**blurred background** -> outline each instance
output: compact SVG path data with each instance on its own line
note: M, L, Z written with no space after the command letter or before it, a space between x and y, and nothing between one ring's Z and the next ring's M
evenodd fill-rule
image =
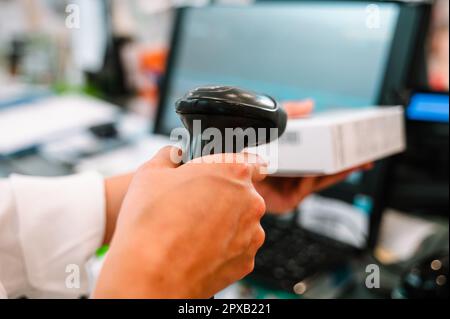
M14 173L44 176L58 176L93 170L108 176L133 170L166 143L171 129L180 125L174 111L174 102L187 91L199 85L212 84L238 85L270 94L280 100L315 99L317 112L344 107L358 108L370 105L405 105L407 119L408 152L379 163L373 172L353 174L348 181L326 192L312 196L296 212L285 218L266 217L264 224L269 238L258 257L255 272L243 282L229 288L219 297L292 298L403 298L448 296L448 100L449 78L449 4L448 0L426 1L363 1L137 0L0 0L0 178ZM372 289L366 285L367 265L381 266L381 288ZM318 215L320 211L332 227L322 228L308 219ZM337 225L347 228L345 233L333 232Z

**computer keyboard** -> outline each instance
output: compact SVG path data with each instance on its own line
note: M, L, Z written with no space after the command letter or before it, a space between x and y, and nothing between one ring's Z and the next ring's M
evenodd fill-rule
M311 276L327 271L332 270L346 263L351 255L354 254L354 250L345 245L331 239L317 235L299 227L294 221L282 220L267 215L261 222L266 232L266 242L257 254L255 264L255 271L247 278L252 279L274 288L292 292L295 285Z

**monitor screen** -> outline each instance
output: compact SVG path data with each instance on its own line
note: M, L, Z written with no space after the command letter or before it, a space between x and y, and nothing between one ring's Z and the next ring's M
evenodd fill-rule
M412 97L409 105L407 109L407 115L408 119L416 121L436 122L441 123L449 123L449 94L429 93L415 93Z
M310 1L298 3L275 3L261 4L245 7L212 6L186 9L180 22L170 67L170 80L167 84L160 127L161 132L167 134L180 123L174 111L174 103L189 90L202 85L233 85L268 94L280 101L313 98L316 102L316 112L339 107L362 107L378 103L398 19L400 7L392 3L377 4L375 13L368 2L319 2Z

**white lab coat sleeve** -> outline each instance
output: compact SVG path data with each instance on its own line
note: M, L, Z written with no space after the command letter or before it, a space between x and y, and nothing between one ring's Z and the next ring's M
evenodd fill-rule
M86 173L74 176L53 178L39 178L14 175L8 180L0 182L0 284L7 295L11 298L25 296L31 298L75 298L89 295L89 278L86 266L87 261L94 255L96 250L101 246L105 230L105 206L103 177L95 173ZM3 292L0 286L0 297Z

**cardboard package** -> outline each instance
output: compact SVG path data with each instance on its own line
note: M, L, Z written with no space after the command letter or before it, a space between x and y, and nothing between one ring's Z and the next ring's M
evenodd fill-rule
M333 174L367 163L376 161L381 159L404 151L406 146L404 111L400 105L393 107L371 107L359 109L350 109L320 113L304 119L290 120L285 133L280 140L267 145L247 150L258 154L269 161L269 173L278 176L297 176Z

